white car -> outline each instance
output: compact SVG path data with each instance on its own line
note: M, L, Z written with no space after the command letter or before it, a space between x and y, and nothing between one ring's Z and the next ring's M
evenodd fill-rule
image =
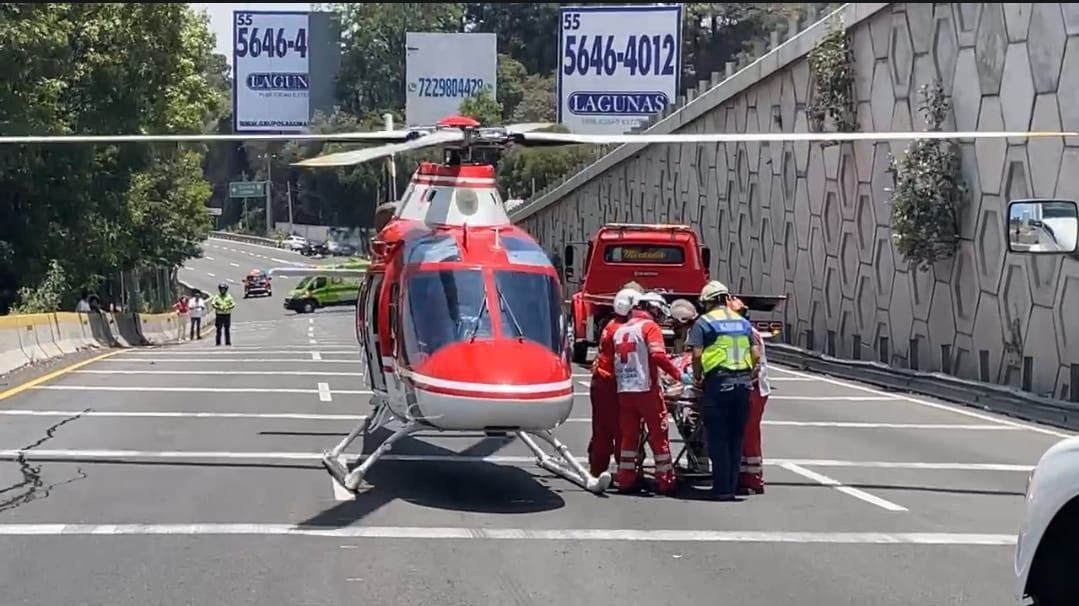
M307 239L297 235L291 235L283 240L282 247L289 250L299 250L307 245Z
M1028 480L1024 513L1015 551L1015 595L1020 604L1028 596L1035 606L1061 606L1079 603L1079 435L1061 440L1043 454Z

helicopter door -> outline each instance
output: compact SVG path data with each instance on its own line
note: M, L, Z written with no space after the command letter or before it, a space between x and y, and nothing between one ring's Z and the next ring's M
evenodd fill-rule
M379 295L384 277L384 273L370 273L367 282L358 302L358 309L362 311L365 320L362 325L357 327L365 352L369 379L368 383L375 392L386 392L385 378L383 373L378 331L380 319Z

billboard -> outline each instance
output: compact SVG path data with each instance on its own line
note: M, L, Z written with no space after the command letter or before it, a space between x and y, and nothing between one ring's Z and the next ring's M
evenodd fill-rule
M312 111L310 100L311 88L310 60L311 48L309 14L305 12L235 11L233 15L233 92L234 128L236 132L265 133L298 133L307 132Z
M679 89L682 64L682 5L633 5L616 6L561 7L560 16L558 91L558 121L572 132L584 134L624 134L673 103Z
M486 89L497 99L497 35L492 33L430 33L406 32L406 121L408 126L431 126L447 116L457 114L462 101L481 90Z

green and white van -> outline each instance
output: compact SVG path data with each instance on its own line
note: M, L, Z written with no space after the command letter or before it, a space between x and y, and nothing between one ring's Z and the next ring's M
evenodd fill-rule
M328 274L326 275L315 275L304 277L301 281L284 299L284 309L303 313L311 313L318 308L337 306L354 306L357 302L362 278L352 276Z

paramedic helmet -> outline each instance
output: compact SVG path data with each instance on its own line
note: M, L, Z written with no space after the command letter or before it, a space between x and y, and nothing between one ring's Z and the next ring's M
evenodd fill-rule
M677 322L681 324L688 324L693 322L696 318L698 314L697 310L691 301L684 299L677 299L671 303L670 310L671 317Z
M638 307L651 313L656 318L666 317L670 314L670 309L664 298L659 294L655 292L646 292L639 297L638 302Z
M705 285L700 294L700 302L705 303L719 300L721 297L729 295L729 290L726 285L718 281L711 281Z
M613 310L616 315L624 317L629 315L632 310L637 304L640 294L636 291L632 289L624 288L615 295L613 303Z

